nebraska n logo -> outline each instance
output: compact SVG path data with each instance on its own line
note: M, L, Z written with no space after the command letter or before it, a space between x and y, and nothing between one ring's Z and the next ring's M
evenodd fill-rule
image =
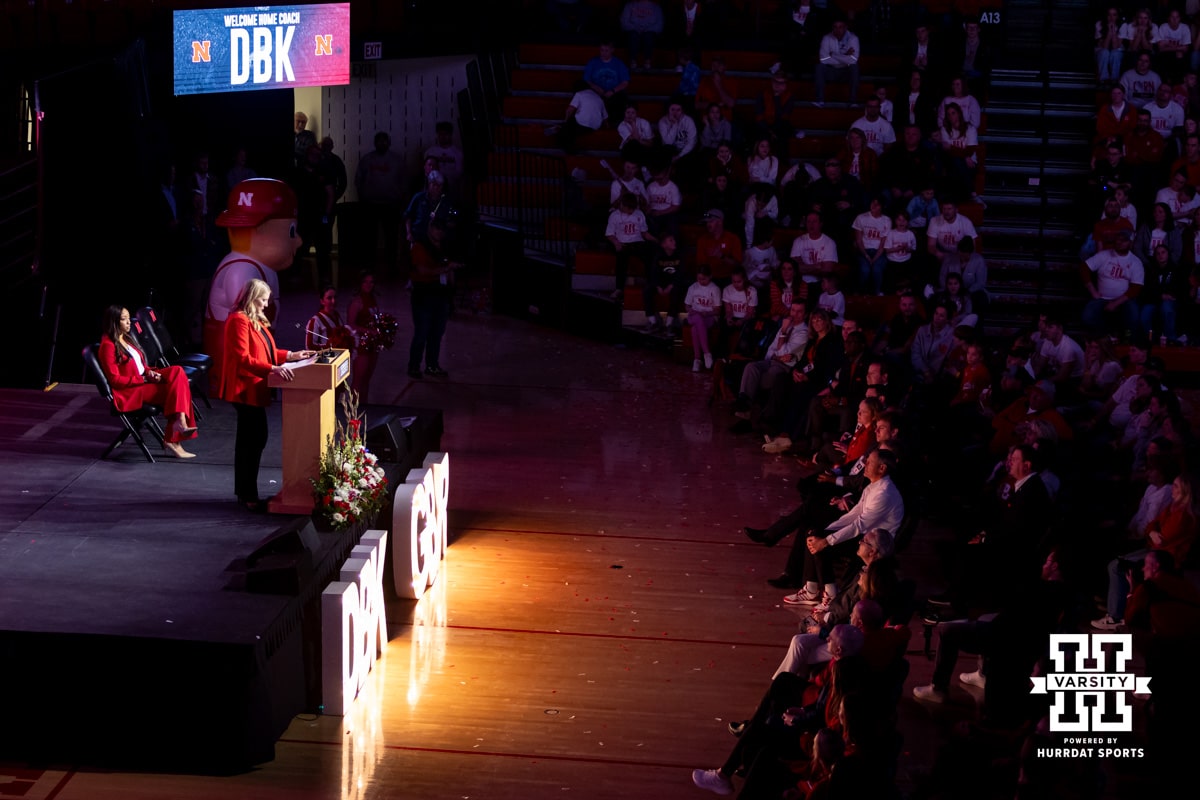
M1127 696L1130 691L1148 695L1150 678L1141 678L1125 671L1132 656L1132 636L1127 634L1050 634L1050 652L1055 671L1046 676L1032 677L1032 694L1054 694L1054 702L1050 718L1050 730L1056 732L1132 732L1132 712ZM1114 672L1104 672L1110 659Z
M239 192L238 206L253 207L253 192Z

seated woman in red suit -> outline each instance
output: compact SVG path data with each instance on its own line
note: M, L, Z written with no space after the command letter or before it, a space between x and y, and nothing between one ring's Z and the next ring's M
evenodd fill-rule
M130 333L131 320L129 311L118 304L106 308L103 321L104 334L99 349L100 364L113 392L114 404L120 412L135 411L147 403L162 406L168 422L164 437L164 450L178 458L192 458L196 455L186 451L179 442L196 437L197 427L189 425L187 416L192 408L191 392L187 377L181 367L151 368L147 358Z
M257 480L262 453L268 438L266 407L271 403L267 377L273 374L291 381L292 372L287 363L310 357L313 351L287 351L276 347L265 312L272 290L263 280L251 279L243 288L236 302L236 310L227 317L224 329L223 363L218 388L218 397L233 404L237 415L234 463L235 492L238 499L248 510L264 514L267 504L259 498Z

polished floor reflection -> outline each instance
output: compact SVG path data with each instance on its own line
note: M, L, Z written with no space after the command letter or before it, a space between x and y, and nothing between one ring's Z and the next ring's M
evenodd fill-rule
M690 783L690 769L720 764L732 743L724 723L747 716L764 690L796 626L796 617L764 579L779 572L787 553L750 544L741 533L742 525L763 523L793 503L793 465L727 433L727 412L707 407L708 379L658 353L614 348L504 318L460 313L451 320L441 361L451 377L410 381L405 375L409 321L404 292L384 286L384 305L398 313L402 342L382 356L371 400L444 409L444 448L451 453L450 546L438 586L419 603L394 601L388 609L391 642L348 717L296 718L278 743L276 760L244 774L225 777L35 770L23 797L67 800L227 798L664 798L704 796ZM947 721L908 703L911 759L929 756L933 730ZM282 344L295 335L294 323L311 313L303 301L285 294ZM927 682L929 669L918 655L910 682ZM11 779L0 766L0 798ZM927 557L914 546L909 567ZM963 695L958 710L969 714L971 698Z

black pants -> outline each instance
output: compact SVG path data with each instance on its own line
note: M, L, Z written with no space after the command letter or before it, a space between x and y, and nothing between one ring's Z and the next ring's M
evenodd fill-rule
M451 310L452 291L449 287L438 284L424 285L414 283L411 298L414 332L409 355L409 370L419 370L423 356L426 368L440 368L440 350L441 342Z
M237 417L235 442L234 471L235 493L240 502L250 502L259 500L257 481L262 454L268 440L267 408L239 403L233 403Z

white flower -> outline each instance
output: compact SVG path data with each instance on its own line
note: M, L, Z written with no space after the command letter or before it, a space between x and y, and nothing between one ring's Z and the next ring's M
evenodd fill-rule
M373 454L369 452L366 452L366 459L367 463L373 466L377 463L377 457Z
M340 523L344 522L346 518L343 514L339 512L335 512L332 516L332 520L336 523Z

